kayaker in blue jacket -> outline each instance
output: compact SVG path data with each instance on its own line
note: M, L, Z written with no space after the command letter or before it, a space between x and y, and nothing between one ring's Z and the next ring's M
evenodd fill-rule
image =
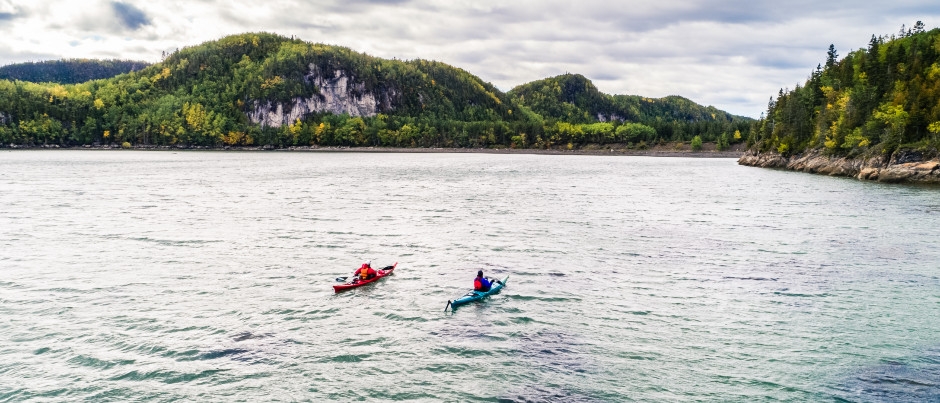
M487 278L483 277L483 273L481 269L477 275L474 281L474 290L477 291L485 292L490 290L492 285L491 283Z

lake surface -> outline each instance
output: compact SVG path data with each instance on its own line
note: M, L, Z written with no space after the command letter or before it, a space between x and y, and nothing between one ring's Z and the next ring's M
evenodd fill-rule
M71 151L0 151L0 401L350 401L354 400L607 402L614 401L940 401L940 189L894 185L738 166L733 159L528 155L288 152ZM510 276L506 289L489 299L445 312L445 304L467 292L478 269L493 277ZM366 287L335 295L331 286L369 259L377 267L399 262L394 275Z

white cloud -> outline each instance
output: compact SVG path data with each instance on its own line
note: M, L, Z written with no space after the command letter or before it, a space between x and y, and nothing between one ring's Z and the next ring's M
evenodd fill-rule
M439 60L471 72L505 90L530 81L568 72L585 74L605 93L653 96L679 95L738 114L756 117L766 108L767 99L780 89L804 81L812 69L825 58L826 47L832 42L842 55L866 45L872 34L893 34L901 25L923 20L930 28L940 23L940 10L933 0L860 1L838 0L825 2L811 1L734 0L690 2L681 0L619 1L586 0L575 2L556 0L481 1L461 0L352 0L340 1L244 0L150 1L136 0L67 2L47 0L0 0L0 64L46 58L79 57L119 58L158 61L162 52L246 31L269 31L314 42L341 45L382 58Z
M11 0L0 0L0 13L8 14L12 14L17 12L17 10L14 6Z

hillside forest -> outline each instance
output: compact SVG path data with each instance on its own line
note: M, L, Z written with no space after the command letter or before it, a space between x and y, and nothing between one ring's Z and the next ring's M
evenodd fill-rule
M940 142L940 29L925 31L923 23L918 22L911 28L902 27L899 33L888 36L872 36L867 47L853 51L840 60L836 49L830 45L825 64L818 65L806 82L790 90L781 89L775 98L771 97L766 114L755 121L746 144L755 151L777 153L786 157L817 149L827 155L853 158L863 156L888 156L900 149L917 151L924 155L936 155Z
M78 146L101 145L201 147L267 146L272 147L317 146L578 148L594 145L618 144L631 149L667 142L715 142L720 149L749 137L753 120L699 105L679 96L656 99L642 97L603 94L584 76L568 74L522 85L506 93L462 69L431 60L383 60L342 47L317 44L267 33L249 33L226 37L170 53L160 62L114 76L76 82L67 74L19 74L19 78L0 80L0 146ZM352 99L376 99L374 114L336 113L324 109L302 114L283 124L266 124L250 118L266 107L290 112L300 100L323 100L326 92L319 84L325 78L350 78ZM45 69L57 63L33 65Z
M136 71L149 66L147 62L115 60L76 59L20 63L0 67L0 80L40 82L50 82L62 84L76 84L92 80L110 78L125 73Z

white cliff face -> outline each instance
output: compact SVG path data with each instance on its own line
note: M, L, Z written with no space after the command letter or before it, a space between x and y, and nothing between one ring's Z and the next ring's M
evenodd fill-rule
M254 102L254 108L248 112L249 121L269 127L277 127L294 122L298 119L302 119L308 114L320 112L330 112L334 114L346 114L356 117L371 117L377 115L380 105L375 94L366 92L364 83L352 83L346 72L337 70L332 77L325 77L315 66L310 65L311 72L304 78L318 88L319 93L309 98L295 98L288 104L268 102L262 103ZM392 94L386 94L383 99L386 106Z
M598 112L597 117L597 118L600 122L617 121L623 122L625 119L619 115L613 114L608 117Z

